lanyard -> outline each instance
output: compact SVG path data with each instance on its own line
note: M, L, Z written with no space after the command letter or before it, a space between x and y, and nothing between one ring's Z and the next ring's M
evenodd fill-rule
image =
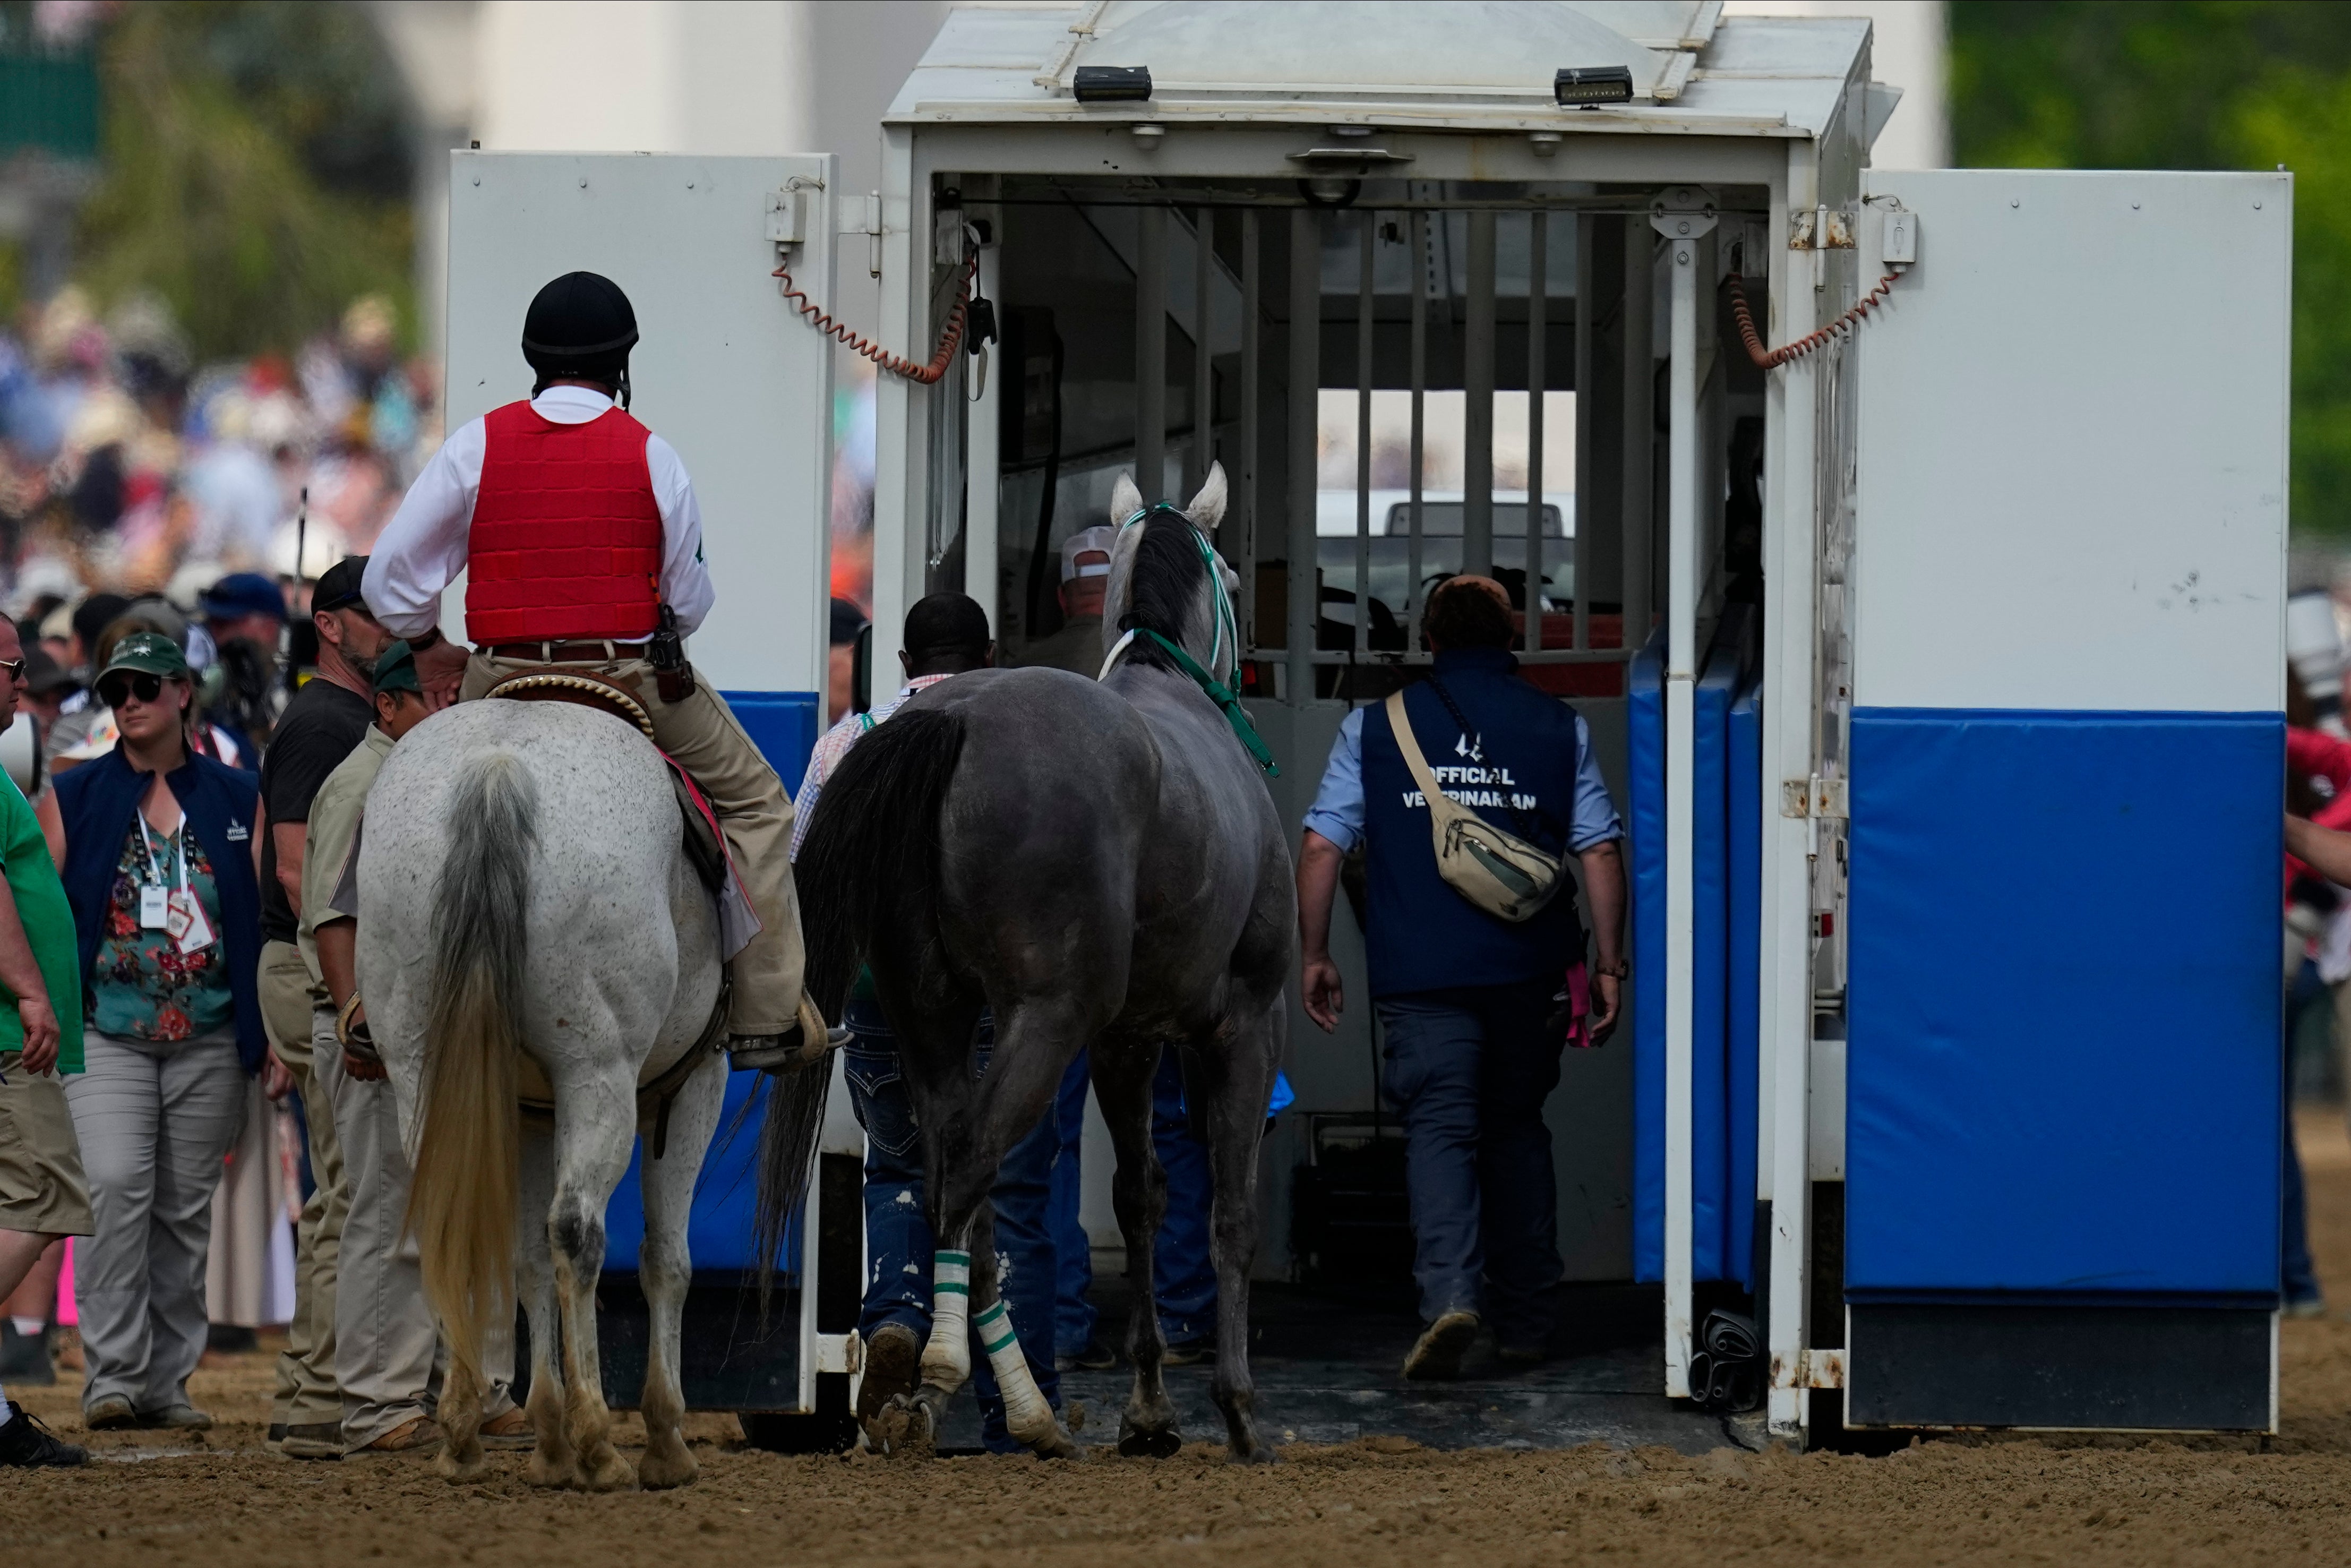
M142 809L136 815L150 873L150 885L163 885L164 879ZM185 841L186 821L183 813L175 859L177 863L179 891L184 896L189 891ZM169 847L172 841L167 835L166 842Z

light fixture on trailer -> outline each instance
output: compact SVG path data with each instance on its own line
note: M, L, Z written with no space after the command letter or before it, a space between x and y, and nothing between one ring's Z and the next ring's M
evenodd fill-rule
M1072 87L1073 95L1079 103L1143 102L1151 99L1154 86L1146 67L1085 66L1076 68Z
M1563 68L1555 72L1554 97L1561 107L1592 108L1605 104L1627 103L1635 97L1630 68L1622 65L1588 68Z

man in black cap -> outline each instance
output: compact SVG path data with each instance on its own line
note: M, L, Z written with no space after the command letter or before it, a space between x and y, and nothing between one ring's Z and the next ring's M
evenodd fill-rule
M793 811L782 783L724 702L684 662L681 641L700 626L714 601L693 486L674 449L629 415L628 353L638 339L633 311L619 287L594 273L572 272L546 286L528 307L521 347L537 377L531 394L458 428L425 467L379 538L365 578L366 599L387 629L409 642L428 695L476 698L507 676L553 664L601 676L634 693L651 718L657 744L696 779L718 814L733 862L761 926L731 957L730 1049L736 1066L782 1069L799 1051L803 953L788 855ZM465 613L472 651L446 643L439 629L441 593L462 570L468 580Z
M317 670L281 715L263 764L260 786L266 831L261 847L262 949L258 983L263 1018L273 1052L293 1077L303 1100L315 1186L297 1226L296 1303L287 1347L278 1359L269 1439L290 1458L339 1458L343 1451L344 1399L336 1373L337 1280L350 1194L336 1132L330 1086L315 1068L311 1049L313 1008L322 996L298 946L308 825L315 798L327 779L359 747L374 717L371 690L374 661L390 639L368 611L360 591L368 558L353 556L330 566L313 587L311 620L319 642Z

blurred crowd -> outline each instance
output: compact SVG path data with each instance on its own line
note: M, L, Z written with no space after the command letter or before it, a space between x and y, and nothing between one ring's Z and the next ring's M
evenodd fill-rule
M330 562L367 550L441 435L437 376L429 364L400 356L400 319L389 298L369 295L351 303L336 330L308 342L292 359L266 353L244 361L201 364L168 308L153 295L134 296L101 314L84 292L68 287L0 333L0 607L48 639L56 612L95 592L159 596L190 613L203 591L230 573L256 572L281 580L313 578Z

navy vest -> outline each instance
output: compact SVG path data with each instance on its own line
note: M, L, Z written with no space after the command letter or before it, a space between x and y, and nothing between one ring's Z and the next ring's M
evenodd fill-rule
M1383 705L1365 710L1363 724L1363 773L1366 804L1367 946L1374 997L1561 977L1585 952L1573 885L1563 887L1545 909L1525 923L1505 922L1474 906L1437 874L1428 812L1395 742ZM1433 672L1471 727L1466 736L1427 681L1405 688L1405 705L1422 753L1448 795L1492 823L1566 859L1579 760L1574 709L1519 679L1516 658L1504 650L1470 649L1438 653Z

